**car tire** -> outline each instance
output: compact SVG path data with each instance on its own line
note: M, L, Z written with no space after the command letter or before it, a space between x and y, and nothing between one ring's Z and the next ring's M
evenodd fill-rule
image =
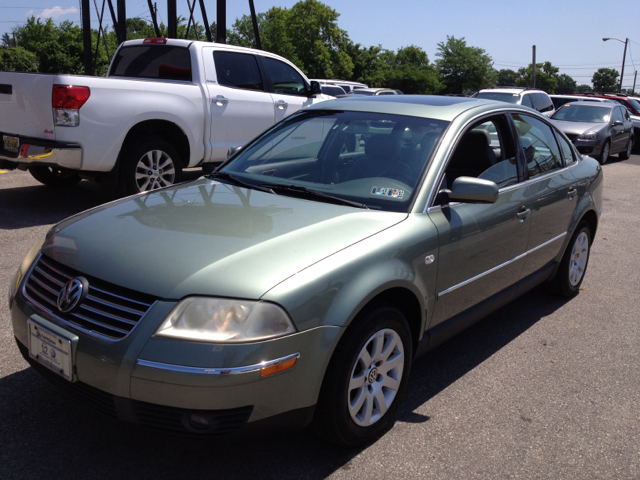
M582 221L577 227L568 244L558 269L553 279L548 283L549 291L557 296L571 297L577 293L584 278L588 264L591 242L591 233L589 225L586 221Z
M158 137L145 137L139 140L134 140L126 144L121 154L122 162L119 181L119 191L125 195L131 195L170 186L180 181L182 170L182 163L178 153L170 143Z
M29 167L29 171L32 176L41 183L48 186L59 188L69 188L79 183L82 179L77 173L56 167L40 166Z
M393 306L385 303L378 303L369 306L359 314L341 339L331 359L325 375L314 417L313 428L317 434L340 446L351 447L368 443L382 434L391 426L409 375L412 356L412 341L409 326L403 314Z
M609 157L610 149L610 141L606 140L603 146L601 154L598 160L601 165L607 164L606 163Z
M619 158L623 160L627 160L631 155L633 149L634 137L630 137L627 147L625 151L619 153Z

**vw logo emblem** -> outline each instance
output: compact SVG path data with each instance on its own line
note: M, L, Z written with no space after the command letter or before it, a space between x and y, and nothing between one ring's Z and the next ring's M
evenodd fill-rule
M83 277L76 277L65 284L58 294L57 303L58 309L63 313L68 313L75 309L85 297L88 291L88 281Z

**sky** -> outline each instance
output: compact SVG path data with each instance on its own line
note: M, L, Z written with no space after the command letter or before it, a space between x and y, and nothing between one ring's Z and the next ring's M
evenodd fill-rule
M322 0L339 13L338 26L347 32L351 40L364 46L378 45L393 51L412 44L423 49L432 63L437 59L438 43L447 41L447 36L464 37L468 46L483 48L493 60L495 69L516 69L532 63L532 46L536 45L536 63L548 61L581 84L590 85L593 73L599 68L606 67L620 71L625 39L629 38L623 88L632 88L636 69L640 69L640 31L637 27L640 16L640 0L460 0L446 2L441 0ZM29 16L50 17L55 21L69 20L80 24L80 0L0 0L0 35L25 23ZM250 12L248 0L227 0L227 28L231 27L235 19ZM127 17L138 17L151 20L146 0L126 0ZM274 6L290 8L297 0L254 0L256 12L263 12ZM167 24L167 1L155 0L160 20ZM205 0L208 18L211 23L216 17L216 0ZM103 0L91 0L92 27L97 28L98 24L94 1L101 7ZM178 15L188 16L187 0L177 0ZM196 21L201 22L200 10L196 7ZM604 42L601 38L616 38L622 41L611 40Z

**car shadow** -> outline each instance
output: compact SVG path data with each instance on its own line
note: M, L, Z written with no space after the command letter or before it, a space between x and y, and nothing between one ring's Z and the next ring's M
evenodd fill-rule
M83 181L71 188L55 188L43 185L37 185L0 189L0 229L8 230L54 224L72 215L119 198L115 192L105 190L97 182ZM183 171L183 181L193 181L203 174L200 168Z
M308 431L237 440L228 443L222 438L215 441L176 437L148 430L110 418L79 402L49 383L24 363L25 369L0 379L0 396L4 433L0 440L0 461L7 477L32 477L46 471L48 476L60 476L70 478L197 478L214 474L218 478L292 478L321 479L341 470L350 470L350 460L368 448L340 449L316 437ZM430 416L415 412L423 405L526 331L542 318L546 317L565 304L567 300L549 296L540 289L535 289L516 301L504 307L414 363L408 386L398 412L396 427L401 423L424 424L427 429ZM20 355L14 345L14 355ZM394 428L387 434L394 435Z

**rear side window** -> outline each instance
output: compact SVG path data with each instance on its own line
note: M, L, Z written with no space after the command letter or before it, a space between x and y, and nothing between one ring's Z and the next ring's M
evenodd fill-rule
M142 45L121 48L113 62L109 76L115 76L188 81L192 80L191 60L189 50L183 47L160 45Z
M218 83L224 86L232 87L251 90L264 90L264 86L255 55L221 51L214 51L213 55Z
M571 146L566 139L556 132L557 139L560 146L565 166L572 164L575 160L574 152Z
M545 174L562 167L561 154L553 132L550 126L536 118L527 115L513 114L512 116L521 140L521 143L525 154L529 179Z
M534 108L534 106L531 100L531 95L529 94L522 96L522 100L521 105L529 107Z

